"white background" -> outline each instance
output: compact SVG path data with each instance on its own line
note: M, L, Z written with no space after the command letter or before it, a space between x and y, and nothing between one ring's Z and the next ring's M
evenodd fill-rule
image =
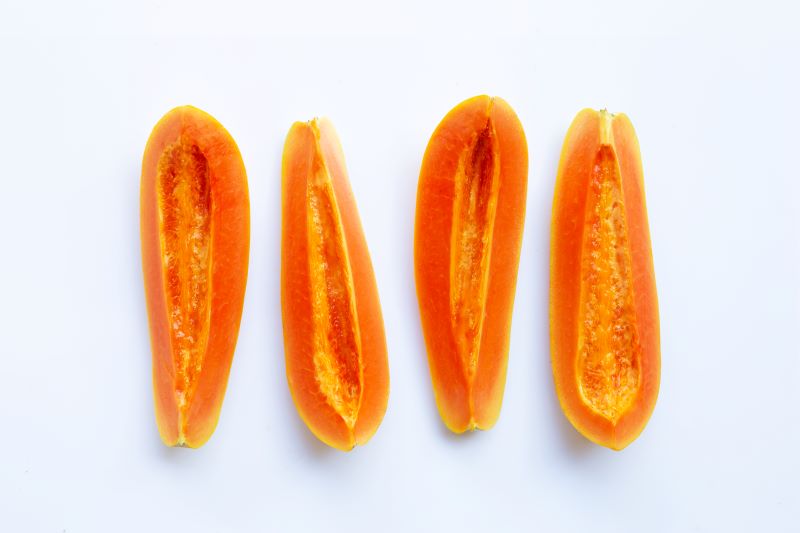
M282 2L251 7L229 2L41 3L0 1L0 532L457 531L797 531L800 514L800 285L798 281L800 182L800 14L794 2L507 2ZM641 141L661 313L662 389L653 417L640 439L619 454L591 444L571 428L558 407L550 372L547 307L550 206L561 142L573 116L586 106L628 113ZM526 130L531 154L528 207L511 341L509 371L502 416L493 431L457 437L447 433L435 409L420 327L413 279L412 235L417 177L424 148L436 124L457 102L479 93L501 95L515 108ZM220 423L210 442L201 450L167 449L159 441L153 417L148 336L140 266L138 215L141 155L150 130L164 112L188 102L215 115L238 141L248 171L252 214L250 275L239 341ZM317 442L296 415L285 381L279 296L280 158L284 135L293 121L327 114L339 130L377 275L389 348L392 389L385 421L369 445L344 455Z

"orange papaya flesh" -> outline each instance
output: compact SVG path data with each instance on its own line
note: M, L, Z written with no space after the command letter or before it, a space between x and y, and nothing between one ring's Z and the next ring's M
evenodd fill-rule
M433 133L424 156L418 186L415 228L415 273L420 311L436 402L441 416L447 427L458 434L467 430L492 428L499 416L506 376L511 318L525 211L528 162L527 146L522 126L510 106L500 98L479 96L464 101L449 112Z
M349 450L368 441L376 431L386 410L389 390L388 360L382 316L375 278L366 242L346 170L342 148L331 121L316 119L306 123L295 123L287 136L283 152L282 209L282 308L287 378L294 402L301 417L309 428L322 442L341 450Z
M249 245L249 199L245 169L236 143L220 123L200 109L185 106L173 109L158 122L148 140L143 159L140 198L140 225L144 280L151 339L156 420L161 438L169 446L199 447L209 439L217 424L224 396L240 323L247 276Z
M569 130L563 147L554 194L551 234L550 326L551 330L551 357L557 394L564 413L579 432L596 443L618 451L631 443L643 430L655 406L660 380L660 348L657 298L645 199L642 167L638 141L630 120L623 114L613 115L605 111L584 110L577 116Z

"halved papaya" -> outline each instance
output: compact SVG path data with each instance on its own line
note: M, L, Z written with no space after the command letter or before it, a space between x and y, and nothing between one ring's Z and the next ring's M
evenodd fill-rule
M290 129L285 142L282 167L282 248L281 291L287 381L297 410L309 429L324 443L344 451L366 443L376 431L386 411L389 391L389 378L386 343L382 315L373 268L345 165L344 154L332 123L326 118L297 123Z
M525 136L517 115L503 99L478 95L461 103L448 113L433 133L424 155L418 186L414 244L416 284L423 330L436 402L444 424L454 432L491 428L499 417L506 378L510 330L526 204L528 154Z
M199 109L185 106L172 109L157 123L148 140L143 157L140 197L140 225L144 281L151 340L156 420L161 438L167 446L199 447L209 439L216 426L224 396L240 323L247 276L249 247L249 199L245 169L236 142L218 121Z
M619 451L635 440L644 428L655 406L660 380L660 347L657 297L645 198L642 164L638 141L630 120L624 115L586 109L578 114L566 135L558 171L552 211L550 305L551 355L556 391L564 413L576 429L590 440Z

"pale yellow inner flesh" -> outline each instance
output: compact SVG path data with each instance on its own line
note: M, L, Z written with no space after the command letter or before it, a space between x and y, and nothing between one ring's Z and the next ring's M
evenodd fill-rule
M320 155L316 152L308 182L307 193L308 204L307 219L313 329L313 362L316 381L327 402L341 417L347 426L352 429L355 425L360 407L362 391L361 342L354 296L352 276L341 219L329 173Z
M190 402L205 355L209 328L210 233L212 202L210 190L208 162L197 146L181 138L163 151L158 163L157 184L161 233L162 263L164 267L167 310L174 361L176 400L181 414Z
M468 382L473 380L477 368L485 315L485 307L489 277L489 267L499 184L499 164L497 140L490 120L477 135L461 156L456 172L451 237L450 304L451 318L456 344Z
M620 173L613 147L603 144L598 152L592 170L586 205L581 271L581 301L577 366L577 373L580 392L585 402L596 412L614 423L626 412L636 396L640 382L641 349L637 328L633 296L631 259L628 238L628 231Z

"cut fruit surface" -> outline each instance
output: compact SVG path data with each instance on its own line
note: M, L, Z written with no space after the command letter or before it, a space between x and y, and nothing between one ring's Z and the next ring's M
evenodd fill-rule
M645 426L654 407L659 385L660 363L657 299L644 196L643 177L638 144L633 128L625 115L612 115L605 111L584 110L575 118L565 141L555 189L551 241L551 290L550 300L551 354L557 394L566 415L575 427L589 439L613 449L622 449L635 439Z
M450 277L451 317L455 337L467 379L473 380L476 370L480 347L490 263L490 256L497 202L499 180L498 149L492 123L488 119L486 127L476 135L474 140L462 153L456 172L451 235L451 260Z
M169 446L199 447L211 436L218 420L238 331L246 282L249 245L249 202L245 170L236 144L224 128L210 115L186 105L169 111L155 127L146 146L143 162L141 189L141 233L144 279L153 354L153 375L157 423L162 440Z
M176 379L175 384L179 410L191 402L197 375L202 369L208 335L209 315L208 297L211 199L208 175L208 162L198 148L184 137L165 148L159 160L156 180L159 208L162 257L165 273L165 288Z
M344 164L343 151L330 121L316 119L306 123L295 123L287 137L283 154L282 304L287 378L292 395L300 415L313 433L326 444L344 451L366 442L376 431L386 409L389 383L385 337L376 284L364 236Z
M479 95L456 106L442 121L433 134L425 152L418 186L415 231L415 272L420 310L436 401L445 424L454 432L491 428L499 415L505 381L510 327L525 210L528 162L525 137L520 123L510 106L502 99Z

